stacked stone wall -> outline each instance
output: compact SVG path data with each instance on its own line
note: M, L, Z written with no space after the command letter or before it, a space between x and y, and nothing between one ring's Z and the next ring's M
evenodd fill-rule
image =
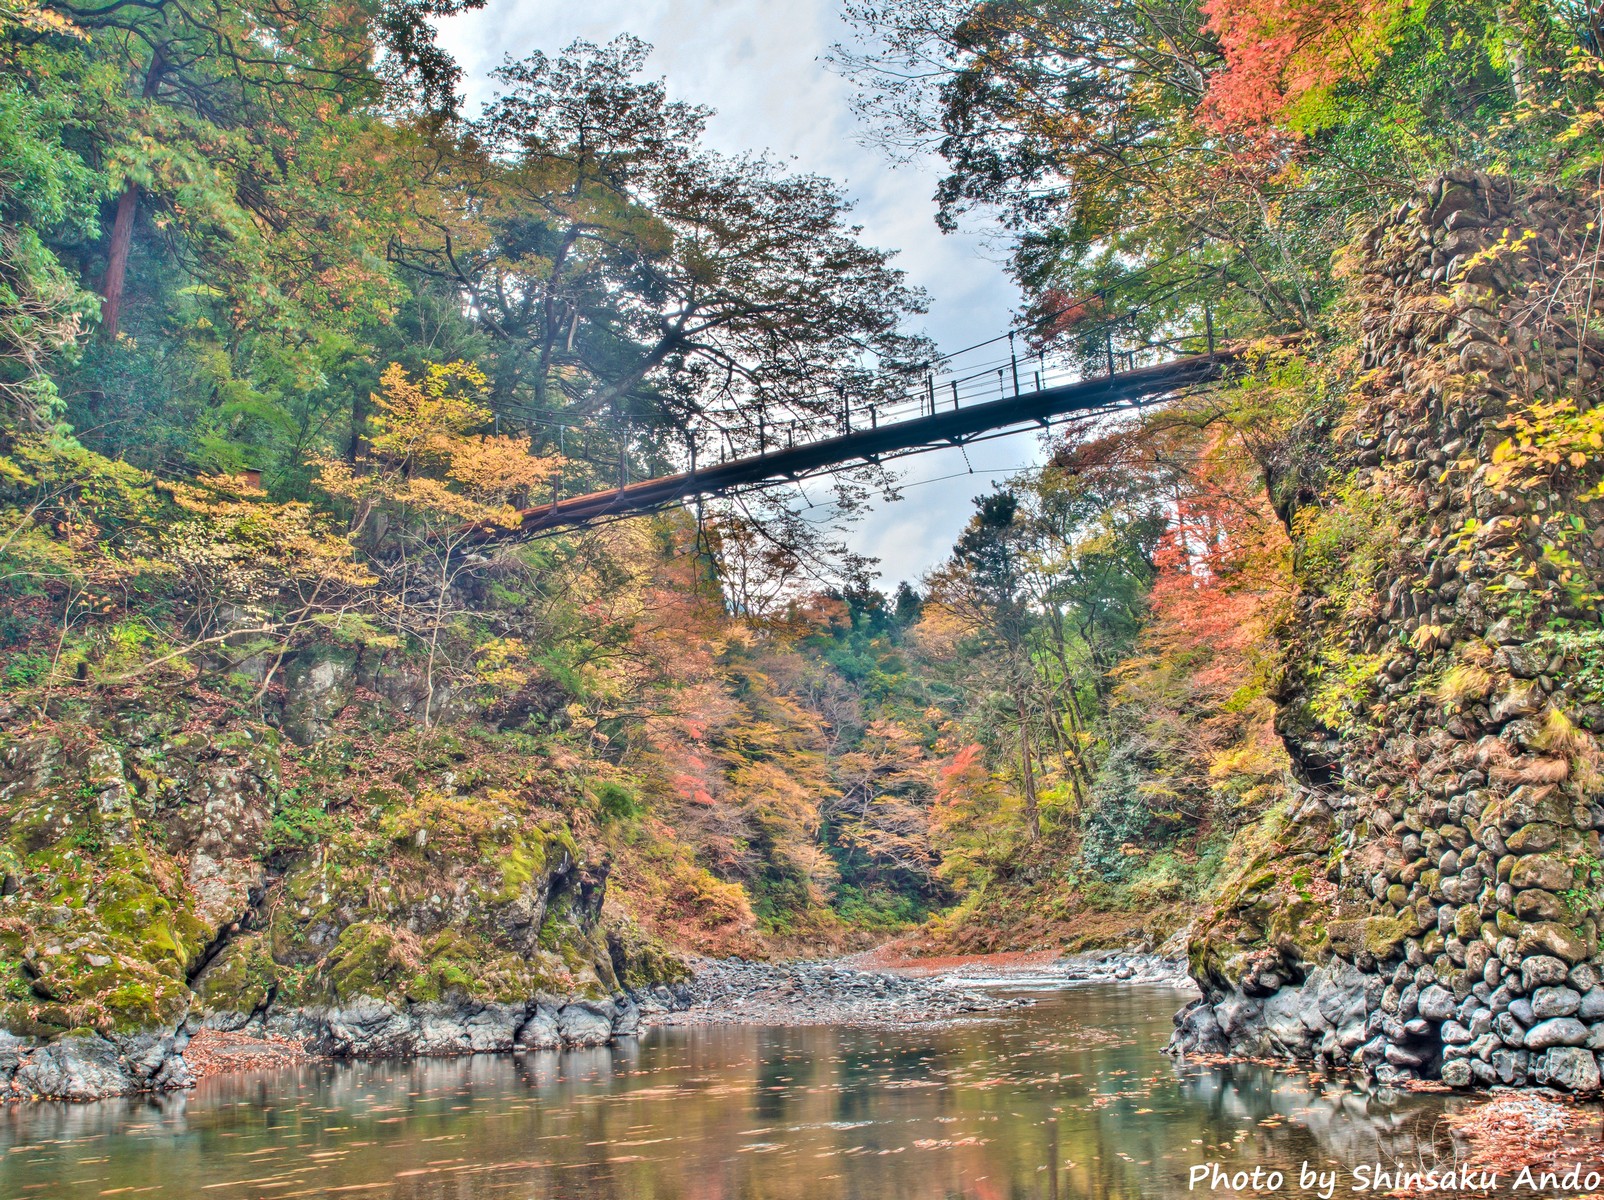
M1568 445L1544 462L1545 429L1583 430L1599 399L1604 333L1593 327L1604 298L1596 208L1556 188L1518 191L1507 178L1451 173L1371 231L1357 247L1361 360L1342 415L1294 474L1317 482L1289 500L1302 591L1278 725L1301 775L1280 856L1305 872L1295 889L1273 862L1231 889L1201 926L1191 956L1204 997L1178 1016L1177 1048L1318 1058L1363 1069L1382 1082L1435 1078L1456 1086L1543 1084L1595 1091L1604 1069L1604 959L1599 955L1599 829L1604 829L1595 734L1604 731L1593 652L1604 528L1597 457ZM1332 583L1320 516L1359 498L1381 515L1386 567L1373 578ZM1332 680L1340 668L1362 672L1347 725L1332 717ZM1511 420L1563 401L1526 440ZM1537 465L1512 474L1506 462L1514 449ZM1276 925L1275 911L1290 904L1300 920Z

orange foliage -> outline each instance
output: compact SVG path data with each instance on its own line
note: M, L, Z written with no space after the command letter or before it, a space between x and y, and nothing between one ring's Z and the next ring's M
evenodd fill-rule
M1368 70L1384 52L1388 31L1407 5L1397 0L1228 0L1207 0L1202 9L1209 17L1206 29L1218 38L1226 66L1212 76L1201 110L1204 120L1217 129L1253 130L1275 125L1299 126L1299 105Z
M514 501L545 482L561 464L560 458L534 456L529 438L476 433L492 422L492 414L481 401L488 387L484 375L469 363L429 364L416 381L398 364L393 364L381 375L381 392L371 396L375 408L370 443L375 468L363 472L338 459L319 460L319 485L328 492L368 507L382 503L396 506L417 518L441 517L459 523L515 525L519 519Z
M1178 498L1155 558L1157 573L1149 597L1149 618L1134 655L1117 669L1119 704L1137 707L1156 744L1167 744L1183 756L1181 775L1194 795L1212 790L1249 802L1260 800L1281 769L1285 754L1271 724L1273 707L1264 691L1275 657L1274 630L1290 590L1290 544L1267 499L1257 473L1227 435L1215 435L1189 476L1189 490Z

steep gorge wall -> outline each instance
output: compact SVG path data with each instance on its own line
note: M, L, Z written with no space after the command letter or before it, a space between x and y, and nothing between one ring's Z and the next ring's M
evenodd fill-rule
M1177 1049L1312 1057L1362 1068L1382 1082L1435 1078L1456 1086L1539 1083L1593 1091L1604 1067L1604 959L1599 950L1601 793L1596 735L1604 731L1604 645L1592 596L1604 574L1604 505L1598 499L1601 365L1598 215L1577 198L1546 187L1519 194L1508 179L1458 171L1379 225L1357 247L1361 304L1359 373L1336 418L1277 487L1293 528L1300 592L1278 725L1301 775L1291 803L1248 836L1249 857L1200 926L1191 948L1192 970L1205 995L1177 1016Z

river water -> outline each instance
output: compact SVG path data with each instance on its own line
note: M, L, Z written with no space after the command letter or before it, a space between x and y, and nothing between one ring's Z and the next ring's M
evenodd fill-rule
M1181 993L1151 986L1109 984L1037 993L1038 1006L967 1025L906 1029L706 1027L659 1029L620 1049L375 1064L313 1064L279 1072L214 1077L191 1093L81 1105L31 1104L0 1108L0 1197L60 1200L110 1196L229 1200L349 1197L355 1200L873 1200L1178 1197L1186 1195L1190 1168L1213 1160L1230 1172L1260 1166L1290 1173L1279 1196L1314 1194L1296 1186L1300 1164L1332 1171L1374 1161L1430 1164L1444 1148L1443 1098L1404 1095L1384 1102L1338 1080L1252 1065L1178 1065L1161 1054Z

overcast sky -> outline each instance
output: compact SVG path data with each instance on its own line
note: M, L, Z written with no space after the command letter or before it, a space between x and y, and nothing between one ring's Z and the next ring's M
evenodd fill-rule
M558 51L578 37L602 43L621 33L634 33L656 47L648 68L665 79L671 96L716 108L708 139L723 152L766 149L794 161L797 169L831 176L845 185L870 243L900 251L898 263L932 298L924 329L948 352L988 338L1007 327L1018 295L999 264L1001 252L973 234L942 235L933 224L936 167L893 166L876 150L861 144L862 131L850 107L851 86L822 61L833 45L852 37L835 0L547 0L490 0L484 9L443 22L441 40L467 71L470 105L488 96L488 74L507 56ZM903 459L904 497L878 507L852 534L853 547L882 561L883 587L917 577L944 558L971 511L970 498L989 490L992 481L1036 459L1036 438L1026 432L961 451L950 449Z

